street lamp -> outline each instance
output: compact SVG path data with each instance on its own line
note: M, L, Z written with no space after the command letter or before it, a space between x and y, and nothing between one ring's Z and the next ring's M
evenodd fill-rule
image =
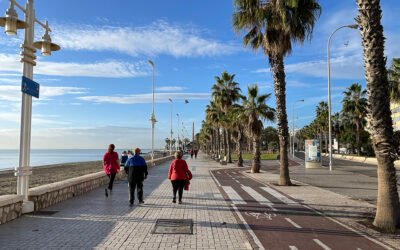
M173 117L172 119L173 115L173 101L170 97L169 100L171 104L171 124L170 139L170 155L172 155L172 145L173 129L173 123L172 121Z
M154 110L154 65L153 61L149 60L148 61L148 62L152 68L152 112L150 122L151 120L152 130L152 148L151 159L154 166L154 134L155 124L157 121L155 117Z
M33 76L33 68L36 64L35 59L36 59L35 52L39 45L43 55L50 55L52 51L56 51L60 49L58 45L51 43L51 39L49 33L51 30L48 25L48 21L44 24L35 18L34 4L34 0L27 0L25 8L20 5L14 0L10 0L10 5L6 12L6 16L0 19L0 26L5 27L5 33L8 35L17 35L17 29L25 29L24 40L22 45L21 60L23 64L23 79L32 82ZM17 177L17 194L24 197L22 212L25 213L33 211L33 202L28 201L29 177L32 173L30 169L30 155L32 108L32 95L22 92L21 119L20 142L19 165L15 173ZM45 34L41 42L34 43L34 34L35 22L45 29ZM18 20L18 16L14 7L16 7L24 13L25 17L25 21Z
M340 27L333 31L329 37L327 44L327 51L328 71L328 114L329 138L329 170L332 171L332 127L331 122L332 124L331 117L331 89L330 74L331 76L330 69L330 43L333 36L337 31L343 28L357 29L360 27L356 24L352 24L350 25L345 25Z
M292 154L293 158L295 156L294 151L295 147L294 147L295 131L295 104L298 102L304 102L304 99L299 100L295 101L292 105Z
M178 113L176 114L178 118L178 150L180 147L180 116Z

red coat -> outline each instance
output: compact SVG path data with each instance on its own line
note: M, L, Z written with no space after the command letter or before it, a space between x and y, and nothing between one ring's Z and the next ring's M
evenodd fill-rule
M104 171L106 174L117 173L120 169L118 162L119 159L117 151L112 153L106 152L103 157Z
M189 174L191 178L191 174L188 168L188 166L185 160L180 159L176 159L174 160L173 160L170 166L168 174L168 179L173 180L185 180L189 179Z

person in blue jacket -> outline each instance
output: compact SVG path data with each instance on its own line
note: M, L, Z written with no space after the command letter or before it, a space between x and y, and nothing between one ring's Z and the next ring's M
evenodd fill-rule
M135 197L135 189L137 189L137 193L138 199L140 204L144 203L143 196L143 181L147 178L148 172L147 165L145 159L139 155L141 151L138 147L135 150L135 155L127 160L125 164L125 168L127 169L128 180L129 186L129 203L132 207Z

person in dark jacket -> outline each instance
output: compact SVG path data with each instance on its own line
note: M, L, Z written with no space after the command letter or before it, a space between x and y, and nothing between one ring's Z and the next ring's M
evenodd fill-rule
M123 151L121 155L120 167L121 166L125 166L126 161L128 160L128 156L127 151Z
M143 198L143 183L144 179L146 179L148 174L147 165L145 159L139 155L141 151L138 147L135 150L135 155L129 159L128 160L125 165L125 166L128 170L129 194L129 201L130 205L133 205L135 197L135 189L137 189L137 194L139 202L140 204L144 203Z

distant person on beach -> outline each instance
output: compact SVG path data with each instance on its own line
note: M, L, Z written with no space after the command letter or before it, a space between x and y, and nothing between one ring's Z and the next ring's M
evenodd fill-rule
M195 159L197 159L198 151L198 149L195 149L194 151Z
M129 193L129 203L131 206L134 204L135 194L135 189L137 189L137 193L138 199L140 204L144 203L143 196L143 181L147 178L148 172L147 165L145 159L141 156L140 155L141 151L138 147L135 150L135 155L129 159L128 160L125 165L125 166L128 170Z
M115 147L115 145L114 144L110 144L106 153L104 154L103 159L103 165L104 171L108 177L109 178L109 182L108 186L105 190L105 196L108 197L108 189L110 193L111 194L113 187L113 183L116 175L120 169L118 153L114 151Z
M175 154L175 160L173 160L170 166L168 174L168 179L171 180L172 185L173 189L173 203L176 203L176 195L178 191L179 204L182 204L182 201L183 191L187 183L192 177L192 173L191 173L185 160L182 159L182 154L179 150Z
M121 166L125 166L126 161L128 160L128 156L127 151L123 151L121 155L120 167Z

